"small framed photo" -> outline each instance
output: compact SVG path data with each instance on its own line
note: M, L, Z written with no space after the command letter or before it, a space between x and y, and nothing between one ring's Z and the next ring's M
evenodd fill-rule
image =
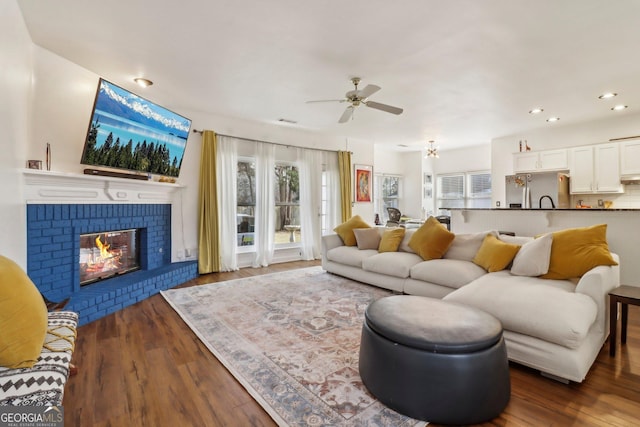
M372 195L373 181L373 167L369 165L354 165L354 170L355 202L364 203L370 203L373 199Z
M30 169L36 169L41 170L42 168L42 161L40 160L28 160L27 163L27 168Z

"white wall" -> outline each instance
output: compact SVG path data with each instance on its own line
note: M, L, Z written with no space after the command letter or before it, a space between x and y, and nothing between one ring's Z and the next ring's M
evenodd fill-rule
M399 175L403 177L403 185L399 207L400 211L406 216L414 218L422 218L422 186L423 158L424 154L419 151L401 152L384 148L377 145L374 149L374 173L379 174Z
M26 269L26 226L25 209L22 199L22 177L19 169L24 168L29 138L28 120L31 113L30 107L32 68L32 45L20 11L15 1L2 1L0 6L0 95L0 153L0 231L0 254L12 259Z
M184 110L178 112L194 120L191 128L199 130L212 130L219 134L308 148L313 148L336 151L345 150L353 152L352 158L355 163L372 164L373 152L371 145L362 141L333 137L317 133L308 132L286 125L253 122L192 111ZM173 232L173 253L183 248L195 250L197 246L198 210L198 184L201 144L201 135L192 133L188 140L179 179L179 183L187 187L181 193L182 200L178 209L174 209L173 215L175 219L184 218L184 221L175 221ZM373 208L364 204L355 204L353 210L354 215L358 214L367 220L371 217Z
M504 177L513 173L513 154L519 151L519 140L526 140L533 151L605 143L611 139L632 136L640 135L640 113L613 113L611 118L569 125L561 125L561 122L549 123L544 127L521 134L511 135L493 139L491 145L492 181L493 191L492 204L494 207L497 201L501 201L501 206L505 207L505 186ZM640 200L637 189L627 186L627 193L620 195L602 195L590 197L578 197L588 203L594 200L604 198L614 200L614 207L633 207L640 208Z
M51 52L32 44L25 32L24 48L15 51L33 51L33 65L26 60L21 75L26 81L24 87L25 94L16 94L17 101L10 102L11 114L21 113L22 120L11 119L11 125L21 132L3 141L12 152L19 149L14 156L14 168L24 167L26 159L44 159L46 143L50 142L52 149L52 171L81 173L84 168L80 161L96 89L100 76L77 65ZM193 120L192 128L200 130L209 129L221 134L310 148L353 151L353 163L373 164L373 147L369 142L333 137L301 130L287 125L253 122L178 108L164 101L162 105ZM172 260L177 261L187 248L191 251L193 260L197 257L198 197L199 160L201 148L201 134L192 133L189 137L178 183L185 187L175 195L172 211ZM24 223L18 227L10 226L11 231L21 230L15 240L22 243L21 253L24 260L26 234L24 222L24 208L21 197L13 192L5 200L15 199L14 209L21 211L19 215L14 212L7 214L12 218L21 218ZM364 218L373 218L373 204L356 204L353 209L354 214L359 214ZM33 74L33 117L28 128L27 119L28 95L32 70ZM153 86L146 90L139 89L138 94L154 102ZM15 93L20 86L3 78L3 82ZM115 81L112 82L127 88L131 83ZM10 21L23 22L19 11L17 18ZM14 181L21 181L21 175L15 173ZM3 120L12 118L3 114ZM2 38L9 41L14 36Z
M439 150L439 158L428 158L423 160L423 166L425 173L431 173L433 177L433 186L434 202L437 189L437 184L436 175L449 173L464 172L491 171L493 162L492 164L491 144L484 144L459 149L447 150ZM495 186L492 174L492 192L496 191ZM438 215L438 209L436 205L431 209ZM503 176L502 181L505 181Z

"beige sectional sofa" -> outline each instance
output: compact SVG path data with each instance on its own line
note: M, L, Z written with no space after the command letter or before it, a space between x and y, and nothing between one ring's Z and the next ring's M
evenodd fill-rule
M493 315L502 322L509 359L540 371L545 375L564 382L582 382L602 347L608 335L608 293L619 285L619 266L596 266L579 278L566 280L545 279L526 274L528 263L535 264L537 260L518 259L518 275L507 269L490 273L472 261L485 236L497 232L457 235L442 259L423 260L408 245L414 230L407 230L397 252L381 252L374 249L360 249L356 246L345 246L340 236L336 234L323 236L322 266L328 272L401 293L445 299L477 307ZM533 237L515 237L499 235L500 240L521 245L534 241ZM381 236L385 228L377 228ZM618 261L617 255L611 254L614 260Z

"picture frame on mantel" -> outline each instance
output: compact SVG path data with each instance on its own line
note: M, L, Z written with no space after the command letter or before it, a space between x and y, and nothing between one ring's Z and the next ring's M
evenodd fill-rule
M360 165L354 164L354 187L355 202L360 203L371 203L373 200L373 166L369 165Z

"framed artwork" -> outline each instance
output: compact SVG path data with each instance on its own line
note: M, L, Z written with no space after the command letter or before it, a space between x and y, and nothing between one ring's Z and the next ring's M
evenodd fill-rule
M354 165L355 173L354 179L355 191L355 202L371 203L373 199L372 194L373 176L372 171L373 167L368 165Z

